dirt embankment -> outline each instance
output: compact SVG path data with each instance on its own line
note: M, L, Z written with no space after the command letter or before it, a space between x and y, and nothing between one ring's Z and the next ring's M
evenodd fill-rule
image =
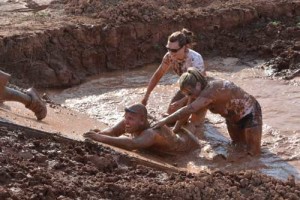
M192 30L195 34L196 44L195 49L205 56L215 55L226 56L248 56L253 54L270 58L280 56L284 61L284 69L299 69L299 46L300 20L300 4L299 0L287 1L204 1L199 2L191 0L184 3L180 1L151 1L147 2L137 1L74 1L70 0L61 5L54 1L47 9L49 13L62 9L62 13L69 13L70 22L65 26L58 26L49 19L47 23L48 29L38 30L28 27L21 33L14 35L12 30L11 36L2 35L0 39L0 61L2 69L13 74L13 82L22 85L34 85L38 87L66 87L81 83L87 76L98 74L107 70L132 68L155 62L159 62L166 51L164 47L169 34L184 27ZM282 68L282 65L274 63L272 67ZM40 18L36 17L37 24Z
M0 145L0 199L80 199L98 199L102 198L115 199L219 199L300 199L300 187L292 177L285 182L251 171L232 173L217 171L212 173L202 172L198 174L193 174L182 172L177 173L157 170L142 165L126 156L107 148L89 143L78 142L55 135L46 134L33 130L14 127L6 128L1 126L0 131L1 140Z

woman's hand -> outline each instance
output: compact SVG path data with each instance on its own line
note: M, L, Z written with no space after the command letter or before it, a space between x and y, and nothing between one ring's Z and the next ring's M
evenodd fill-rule
M83 134L83 137L94 140L97 140L99 135L99 132L97 132L90 130L90 131Z
M150 96L146 94L142 100L141 102L145 107L147 105L149 97Z

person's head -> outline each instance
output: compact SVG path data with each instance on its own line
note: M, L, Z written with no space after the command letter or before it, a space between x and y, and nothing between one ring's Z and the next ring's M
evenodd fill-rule
M130 106L125 108L125 131L129 133L133 133L137 132L142 131L149 127L149 124L147 118L147 111L146 107L142 104L134 104Z
M188 48L192 46L192 42L193 34L192 32L186 29L182 29L181 31L177 31L171 34L168 38L168 42L166 46L167 49L171 56L175 58L182 58L185 54Z
M187 72L183 73L180 78L179 81L180 90L187 96L189 96L193 98L197 98L201 92L207 85L207 81L206 77L201 74L196 68L191 68L188 68Z

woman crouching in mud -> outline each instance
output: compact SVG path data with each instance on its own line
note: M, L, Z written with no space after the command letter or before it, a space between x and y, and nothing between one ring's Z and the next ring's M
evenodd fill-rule
M160 127L165 124L174 122L188 117L192 114L196 114L203 109L208 109L213 113L219 114L226 119L227 128L230 136L234 144L241 145L246 145L247 151L250 155L259 155L261 146L262 124L262 114L260 105L254 97L250 95L230 81L223 80L209 79L205 77L194 68L189 68L186 73L182 74L179 80L180 90L191 100L190 104L178 110L174 113L165 118L162 119L155 124L154 127Z

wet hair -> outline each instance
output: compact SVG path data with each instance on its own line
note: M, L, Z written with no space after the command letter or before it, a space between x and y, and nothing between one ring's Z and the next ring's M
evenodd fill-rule
M201 89L204 89L207 85L207 81L206 77L201 74L198 69L191 67L189 68L188 68L187 72L183 73L180 77L179 81L180 89L186 88L188 86L195 87L198 81L201 85Z
M177 31L173 33L168 37L168 41L170 42L174 42L178 41L179 46L182 47L185 45L188 45L189 47L193 46L193 39L194 35L193 32L192 32L187 29L183 28L181 31Z
M147 111L146 107L142 104L138 103L139 104L134 104L130 106L125 108L125 110L124 108L125 112L131 112L129 113L139 114L143 119L147 119Z
M142 119L144 123L144 125L139 127L140 130L144 130L150 127L150 125L147 117L148 117L147 109L143 104L137 103L138 104L134 104L128 107L125 107L124 111L130 113L136 114L140 116Z

